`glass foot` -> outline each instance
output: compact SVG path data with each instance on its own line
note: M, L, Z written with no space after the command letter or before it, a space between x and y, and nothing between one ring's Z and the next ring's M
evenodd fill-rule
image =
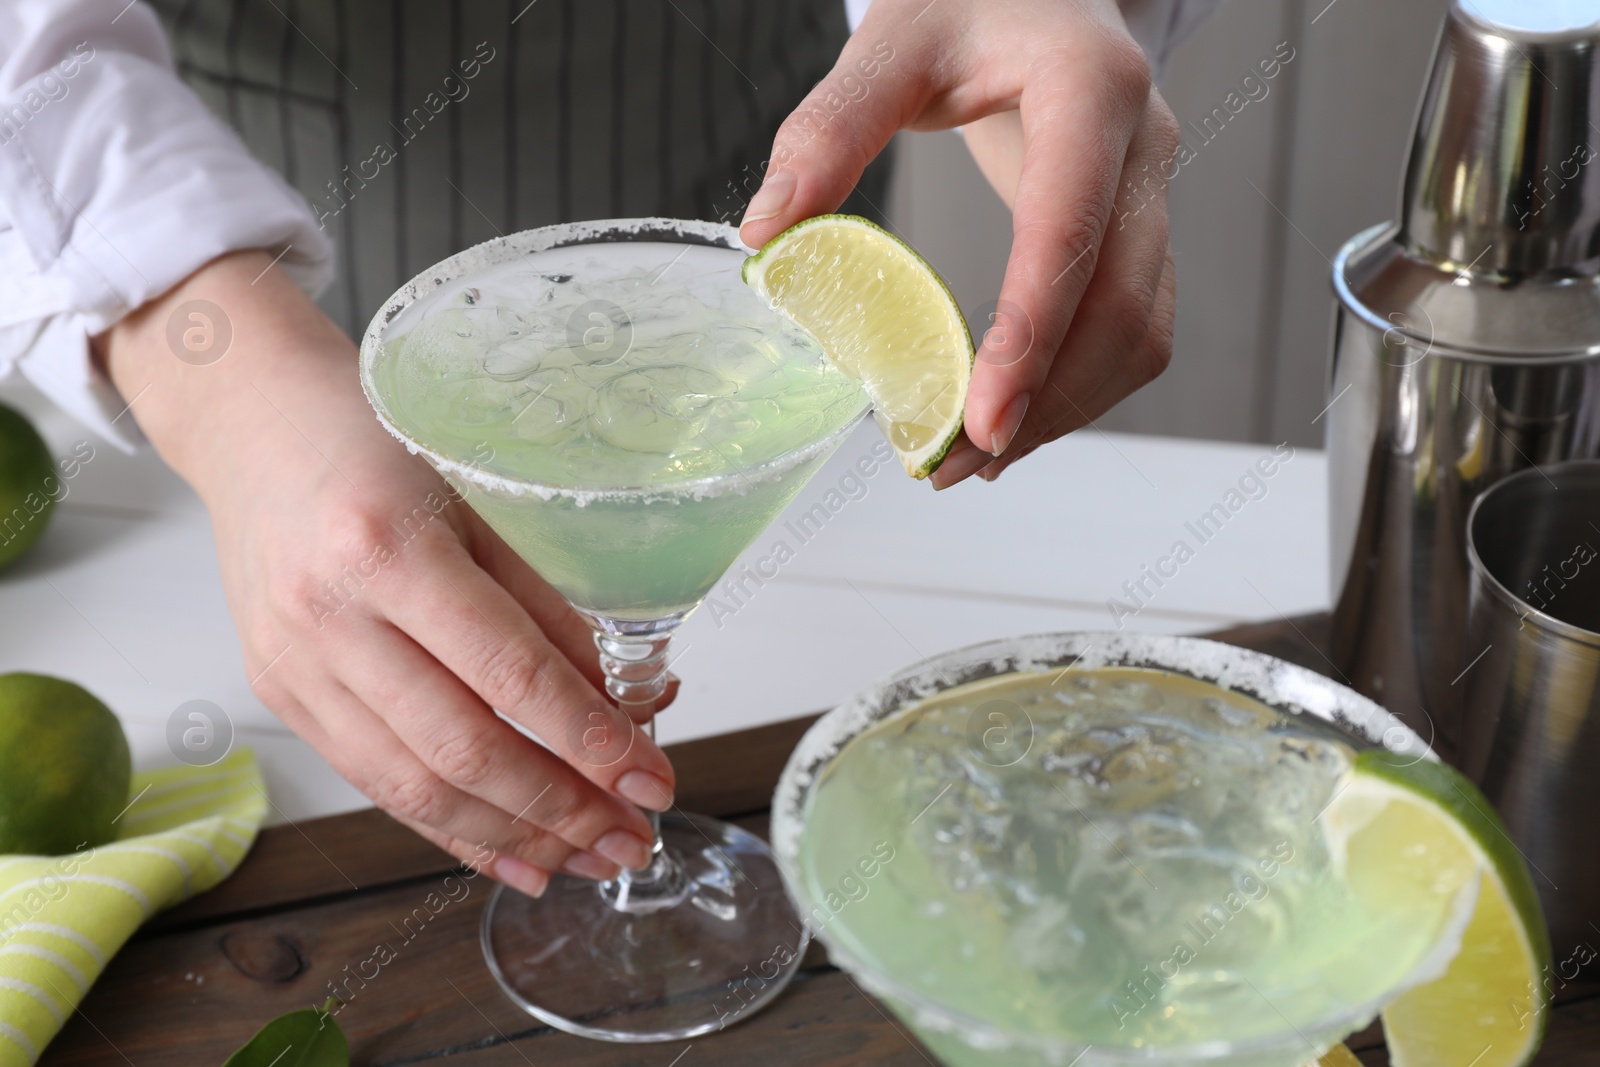
M809 937L785 892L772 855L765 842L740 828L701 816L670 814L660 817L661 844L683 878L670 906L619 907L618 883L601 884L557 873L542 898L534 899L500 885L493 893L482 920L481 939L490 970L509 997L530 1014L563 1031L607 1041L644 1042L680 1039L720 1029L750 1015L776 996L794 975Z

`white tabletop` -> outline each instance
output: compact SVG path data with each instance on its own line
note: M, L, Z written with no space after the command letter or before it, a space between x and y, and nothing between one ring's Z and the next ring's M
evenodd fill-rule
M877 678L930 654L985 640L1031 632L1119 628L1177 634L1327 607L1326 466L1322 453L1303 449L1250 478L1259 461L1274 459L1271 447L1081 431L1039 452L990 485L974 479L941 494L886 467L861 484L846 477L879 434L870 422L856 432L731 573L773 558L782 539L794 553L771 580L746 577L743 592L721 589L680 631L674 668L684 681L679 700L658 722L660 740L670 742L781 720L828 707ZM167 741L168 723L181 704L201 698L220 706L263 765L279 822L366 807L366 801L257 701L248 684L220 586L207 515L195 495L149 451L129 457L96 440L94 456L71 482L44 538L28 556L0 573L0 671L27 670L66 677L87 687L120 714L140 769L177 762ZM86 432L24 388L7 382L0 398L29 412L58 455L68 454ZM805 542L787 525L821 504L829 517L805 528Z

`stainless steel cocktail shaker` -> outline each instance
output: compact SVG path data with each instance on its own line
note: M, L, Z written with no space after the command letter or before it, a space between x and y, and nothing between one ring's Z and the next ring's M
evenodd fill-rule
M1362 232L1343 247L1332 269L1337 305L1326 421L1330 472L1334 660L1353 687L1387 706L1451 756L1457 742L1468 596L1467 515L1475 496L1498 480L1529 466L1600 455L1600 23L1574 27L1563 22L1600 19L1600 4L1525 0L1452 0L1438 41L1403 182L1399 222Z

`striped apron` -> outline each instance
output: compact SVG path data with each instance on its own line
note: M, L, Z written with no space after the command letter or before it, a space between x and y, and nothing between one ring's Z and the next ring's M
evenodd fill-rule
M338 280L320 303L345 330L358 337L381 302L406 280L456 251L500 234L575 219L660 215L736 222L759 181L777 126L831 66L849 32L839 0L151 0L168 32L181 77L252 149L305 196L338 249ZM888 159L872 167L844 209L882 221Z

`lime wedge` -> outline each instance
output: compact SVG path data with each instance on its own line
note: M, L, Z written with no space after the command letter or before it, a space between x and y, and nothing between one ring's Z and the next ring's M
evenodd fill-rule
M964 317L944 281L926 261L902 241L867 220L855 216L835 214L810 218L779 234L743 264L743 279L758 295L813 336L839 369L862 384L874 404L874 417L906 469L914 478L925 478L940 465L959 432L974 358L973 342Z
M1529 871L1489 803L1469 781L1448 766L1374 748L1358 754L1350 777L1320 819L1334 860L1357 892L1383 894L1384 907L1424 909L1427 901L1466 887L1476 888L1476 900L1458 948L1440 976L1403 992L1383 1010L1383 1021L1394 1067L1434 1067L1447 1064L1480 1067L1515 1067L1531 1061L1543 1037L1550 1008L1544 978L1552 960L1548 935Z

